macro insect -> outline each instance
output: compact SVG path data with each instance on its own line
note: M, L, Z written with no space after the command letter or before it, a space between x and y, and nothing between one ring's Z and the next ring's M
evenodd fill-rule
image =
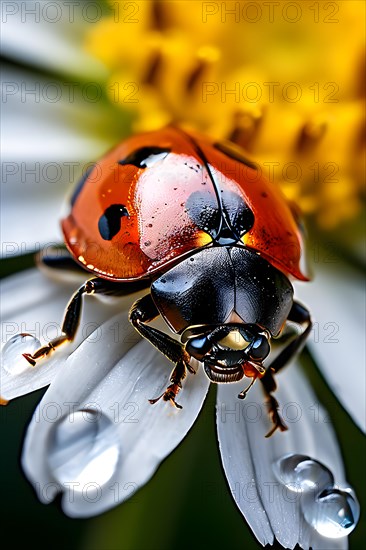
M93 275L73 295L66 310L61 335L25 358L33 365L65 342L73 340L77 330L84 294L121 296L145 289L147 293L131 305L129 319L135 330L175 364L164 394L149 401L154 403L161 398L180 408L176 400L187 372L195 372L190 364L192 357L201 362L209 379L216 383L236 382L245 377L251 378L251 384L237 396L242 399L256 379L260 380L267 398L273 426L268 435L278 429L285 430L273 392L276 388L275 375L302 347L311 329L309 310L294 300L291 279L308 280L301 270L301 233L294 213L276 186L265 179L256 165L249 160L239 148L229 143L217 143L201 135L170 126L161 130L134 136L118 145L88 171L75 188L71 198L71 210L61 223L68 254L61 258L43 257L45 266L56 269L73 263ZM299 324L303 329L282 350L268 366L263 364L270 351L270 340L279 336L288 321ZM167 331L162 331L148 324L160 315L165 322Z

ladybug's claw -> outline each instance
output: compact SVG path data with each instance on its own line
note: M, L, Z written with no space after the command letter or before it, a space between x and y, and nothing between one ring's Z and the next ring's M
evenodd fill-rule
M42 359L46 357L57 348L69 340L65 334L61 336L57 337L44 346L35 351L33 354L25 353L22 354L23 356L28 362L32 367L36 366L38 360Z
M175 398L180 390L181 388L181 384L171 384L165 391L163 394L158 397L154 399L149 399L150 404L154 404L162 398L165 402L170 401L172 405L179 409L182 409L182 406L178 404L175 400Z
M190 363L185 361L185 365L188 371L192 374L196 374L196 370L190 365Z
M32 367L36 366L37 360L38 360L48 356L47 355L55 349L54 345L50 342L49 344L37 350L34 354L24 353L22 354L24 358L29 362Z
M31 354L27 353L23 353L22 355L28 362L32 367L36 366L36 362Z
M179 409L184 408L176 402L175 399L182 387L182 381L186 376L186 369L192 372L188 362L182 359L177 362L175 367L172 372L170 379L171 384L167 387L164 393L158 397L154 399L149 399L150 404L154 404L162 398L165 401L170 401L172 405Z
M288 430L288 427L284 423L278 411L279 405L277 400L270 394L268 404L269 402L269 415L273 423L272 429L267 433L265 437L268 438L278 429L282 432Z

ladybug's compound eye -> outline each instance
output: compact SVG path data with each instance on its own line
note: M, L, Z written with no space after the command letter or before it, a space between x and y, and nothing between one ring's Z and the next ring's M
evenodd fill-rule
M270 347L267 338L263 335L258 335L253 342L247 352L250 357L253 361L261 361L265 359L269 353Z
M118 162L118 164L123 165L133 165L139 168L148 168L152 166L157 162L162 160L170 153L170 149L163 148L157 147L143 147L131 153L126 157Z
M190 355L199 360L200 360L212 349L212 344L206 336L198 336L200 337L191 338L186 344L186 350Z

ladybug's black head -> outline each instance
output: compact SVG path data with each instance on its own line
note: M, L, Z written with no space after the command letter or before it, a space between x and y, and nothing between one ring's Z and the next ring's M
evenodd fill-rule
M271 350L268 342L269 334L257 325L231 324L226 324L214 327L205 325L188 328L182 335L182 341L185 345L185 349L190 355L203 363L206 374L212 382L236 382L243 378L248 363L260 373L263 372L262 362Z

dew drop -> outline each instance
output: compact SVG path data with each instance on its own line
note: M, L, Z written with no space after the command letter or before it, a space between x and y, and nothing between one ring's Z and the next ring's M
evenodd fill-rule
M290 454L284 456L274 464L274 471L277 478L290 490L301 493L300 504L305 520L321 535L328 538L341 538L347 536L355 527L358 521L360 513L359 504L353 490L349 488L336 488L334 477L331 471L322 463L305 455L295 454Z
M103 412L90 409L86 409L73 412L60 420L55 425L48 453L48 463L54 477L61 484L68 486L73 481L75 490L81 492L92 483L99 487L107 483L113 476L117 468L120 452L118 433L116 425Z
M33 354L37 349L41 347L41 343L37 338L30 334L26 333L21 333L14 336L7 341L2 350L1 358L2 362L2 366L7 373L13 375L20 374L32 368L29 362L24 358L22 354L25 353Z
M290 490L296 492L302 492L308 490L316 490L321 491L328 487L333 486L334 482L334 477L328 468L319 462L307 456L298 454L291 454L283 457L276 463L274 467L277 478Z
M359 520L360 510L359 504L352 494L351 490L343 490L331 488L324 491L314 499L314 495L307 495L302 502L302 508L306 521L322 536L333 539L345 537L351 533Z

